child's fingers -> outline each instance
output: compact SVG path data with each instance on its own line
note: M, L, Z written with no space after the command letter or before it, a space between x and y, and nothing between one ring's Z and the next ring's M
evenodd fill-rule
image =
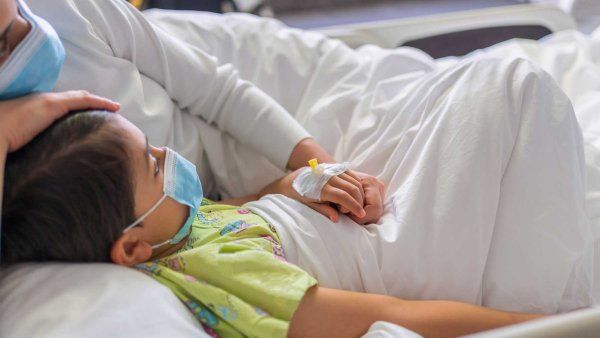
M361 207L364 205L364 197L358 187L347 181L337 176L333 176L327 183L327 184L344 191L352 196Z
M338 176L338 177L352 184L358 188L363 199L364 201L364 191L363 186L360 181L360 180L352 176L350 171L349 170Z
M331 220L332 222L336 223L339 219L339 214L337 210L331 206L327 204L321 203L314 203L313 202L306 204L310 207L316 211L320 213Z
M346 208L359 217L364 217L365 213L361 204L357 201L349 194L345 191L332 186L328 184L323 189L321 193L321 201L331 202Z
M360 199L358 199L356 195L352 194L363 206L363 208L366 203L365 202L365 194L364 189L362 184L351 175L349 175L350 171L348 171L338 176L341 179L355 186L358 190L360 195ZM351 211L347 208L342 206L340 206L339 211L342 213L347 214ZM339 188L343 188L344 187L338 186L335 187Z
M352 170L348 170L343 173L351 177L357 181L362 187L362 180L358 173Z

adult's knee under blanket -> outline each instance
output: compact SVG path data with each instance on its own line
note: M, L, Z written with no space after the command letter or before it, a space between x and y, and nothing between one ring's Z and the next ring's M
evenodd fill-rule
M323 126L346 124L348 128L337 142L327 146L336 150L337 159L353 162L356 169L376 175L388 185L385 214L378 224L361 227L344 218L337 225L301 204L281 196L268 196L247 206L273 223L281 234L287 259L314 274L322 286L386 294L409 299L451 299L507 310L546 313L565 311L591 304L591 252L592 236L584 209L585 170L581 134L570 101L547 74L524 59L482 59L457 64L443 71L434 71L407 82L405 76L388 79L373 88L352 111L329 114ZM327 139L327 130L311 130L317 139Z

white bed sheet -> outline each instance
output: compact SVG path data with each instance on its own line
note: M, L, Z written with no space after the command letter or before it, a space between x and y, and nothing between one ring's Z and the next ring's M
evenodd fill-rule
M218 15L190 13L184 15L186 20L182 22L182 15L156 11L147 14L154 22L185 40L194 48L203 48L219 58L219 62L235 64L243 78L254 82L281 103L340 159L349 151L340 145L351 121L337 118L340 112L350 112L373 99L372 92L377 86L381 95L396 96L398 86L407 85L419 78L442 67L421 52L409 48L387 51L370 46L356 52L319 34L284 28L276 21L259 19L243 15ZM91 337L113 335L123 332L123 336L198 336L201 328L181 303L167 290L139 273L112 267L52 265L22 267L5 276L0 283L0 334L7 337L54 336ZM520 43L504 45L487 52L499 55L522 55L540 64L553 75L572 100L586 138L586 152L588 168L593 173L600 158L594 155L600 135L600 119L593 116L594 106L600 102L596 77L600 65L596 61L599 48L595 39L564 35L555 42L550 41L525 47ZM222 146L208 154L214 169L231 168L227 172L255 184L242 188L229 186L227 176L217 177L220 188L235 196L251 192L281 173L262 159L256 160L252 151L206 125L204 135ZM600 204L600 179L597 185L588 186L588 200L592 208L597 197ZM224 151L238 154L233 161L220 156ZM375 328L370 332L388 332L388 336L394 336L383 325ZM533 55L528 51L549 48L543 55ZM560 47L548 47L554 42ZM323 125L327 126L327 133L323 132ZM226 171L214 170L218 174Z

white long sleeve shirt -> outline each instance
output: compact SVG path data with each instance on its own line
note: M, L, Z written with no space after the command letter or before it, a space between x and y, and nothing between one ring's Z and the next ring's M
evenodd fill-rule
M209 125L232 137L238 142L265 156L270 162L281 169L285 167L293 148L300 140L309 136L303 127L280 105L254 85L241 79L231 64L218 65L217 60L198 48L190 48L185 43L149 22L140 12L122 0L28 0L27 3L33 12L50 22L58 33L66 49L66 60L55 91L83 89L121 103L121 113L146 133L153 144L172 147L197 165L207 194L215 189L204 152L211 144L202 144L200 131Z

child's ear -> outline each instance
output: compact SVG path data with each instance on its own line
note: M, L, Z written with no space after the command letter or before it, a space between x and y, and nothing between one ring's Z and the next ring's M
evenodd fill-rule
M110 256L113 263L126 266L131 266L148 261L152 255L152 247L146 242L141 240L136 236L128 232L122 235L112 246Z

